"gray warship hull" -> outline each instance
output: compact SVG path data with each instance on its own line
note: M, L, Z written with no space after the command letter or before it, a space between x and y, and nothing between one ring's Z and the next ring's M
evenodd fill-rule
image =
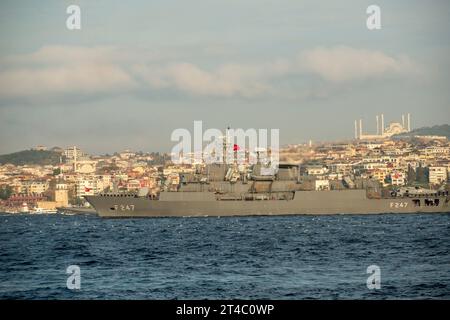
M249 201L243 199L219 200L213 192L162 192L158 199L116 194L93 196L85 196L86 200L94 207L99 216L113 218L150 217L184 217L229 216L284 215L311 215L334 214L373 214L396 213L450 213L449 196L434 196L379 198L368 198L365 190L346 189L348 190L316 191L295 191L293 198L289 200L256 199Z

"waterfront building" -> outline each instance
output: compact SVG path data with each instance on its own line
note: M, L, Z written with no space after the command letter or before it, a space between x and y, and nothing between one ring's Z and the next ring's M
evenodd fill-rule
M57 183L51 195L51 200L37 201L36 203L36 207L40 209L51 210L55 210L59 207L67 207L68 205L68 189L66 184L64 183Z
M440 184L447 181L447 168L445 167L429 167L429 180L430 184Z
M28 194L41 194L45 193L48 189L49 188L49 184L45 181L25 181L23 182L22 183L22 188L21 193Z

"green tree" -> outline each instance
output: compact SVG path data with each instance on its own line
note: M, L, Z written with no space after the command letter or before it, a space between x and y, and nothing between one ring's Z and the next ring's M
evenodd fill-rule
M5 200L6 200L10 197L13 192L13 188L8 185L3 185L5 186L0 187L0 199Z
M425 184L428 183L428 168L422 167L422 166L420 163L419 166L416 171L416 181L421 184Z
M416 173L415 171L409 163L408 165L408 169L407 174L408 184L413 184L416 180Z

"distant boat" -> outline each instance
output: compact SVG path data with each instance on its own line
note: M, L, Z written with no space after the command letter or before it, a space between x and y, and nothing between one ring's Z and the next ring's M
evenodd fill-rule
M76 213L66 212L61 211L60 214L63 215L71 216L76 215Z
M46 209L37 207L30 211L30 214L56 214L57 212L57 210L55 209Z
M76 207L72 206L74 207L58 207L57 210L62 214L68 215L81 214L96 214L96 213L95 209L91 208L81 207Z
M8 209L4 211L6 212L4 213L12 214L16 214L21 212L15 209Z
M23 202L20 210L20 213L28 213L30 212L28 206L26 202Z

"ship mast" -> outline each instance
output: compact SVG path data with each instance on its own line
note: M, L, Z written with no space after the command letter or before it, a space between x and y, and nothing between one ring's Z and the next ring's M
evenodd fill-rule
M228 139L229 129L230 131L230 126L228 126L226 130L225 135L223 139L223 164L226 164L227 156Z

